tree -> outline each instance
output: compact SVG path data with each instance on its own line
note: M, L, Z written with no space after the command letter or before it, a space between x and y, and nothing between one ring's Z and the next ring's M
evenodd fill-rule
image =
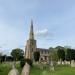
M66 59L67 61L71 61L72 59L71 49L69 48L68 47L66 55Z
M68 48L67 51L66 56L66 60L71 61L71 60L75 60L75 50L70 48Z
M49 49L49 58L50 70L54 71L54 69L56 65L57 59L58 61L57 53L56 49L51 47Z
M2 53L0 51L0 63L2 59Z
M66 51L65 47L59 46L58 45L55 49L57 50L57 54L59 59L62 61L66 60L65 59L65 52L66 54L65 49Z
M56 48L51 48L53 47L49 48L49 60L52 61L53 61L53 65L55 65L58 59L57 52L55 49Z
M2 55L1 58L2 63L3 62L6 61L6 55Z
M13 61L13 57L11 56L7 56L6 59L6 61Z
M58 58L62 60L60 61L64 61L65 59L65 53L64 49L59 48L57 51Z
M13 49L11 53L12 57L13 55L14 60L21 60L23 58L24 52L22 49L18 48L14 49Z
M33 66L33 63L31 59L22 59L20 62L20 66L22 69L27 62L30 66Z
M60 46L57 46L55 49L59 50L57 49L63 49L64 51L64 47Z
M71 56L72 60L75 60L75 50L73 49L71 49Z
M40 56L40 52L39 51L35 51L34 54L34 59L35 61L39 61Z

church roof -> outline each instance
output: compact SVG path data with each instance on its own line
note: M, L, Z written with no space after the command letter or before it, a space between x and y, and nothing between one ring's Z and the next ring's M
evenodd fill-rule
M49 51L49 49L39 48L36 49L39 51Z

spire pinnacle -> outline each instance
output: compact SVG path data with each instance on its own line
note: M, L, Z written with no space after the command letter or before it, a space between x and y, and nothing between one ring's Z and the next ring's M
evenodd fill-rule
M30 39L34 39L34 35L33 28L33 20L31 19L30 31L29 38Z

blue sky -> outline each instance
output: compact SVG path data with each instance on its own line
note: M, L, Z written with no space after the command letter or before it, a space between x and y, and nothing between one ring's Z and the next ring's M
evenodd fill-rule
M35 38L36 40L37 38L37 47L48 48L52 46L53 47L60 45L63 46L70 46L74 48L75 48L75 0L0 0L0 51L2 51L4 53L9 54L13 48L17 48L18 47L24 49L25 44L27 39L28 39L30 23L31 19L33 19L34 26Z

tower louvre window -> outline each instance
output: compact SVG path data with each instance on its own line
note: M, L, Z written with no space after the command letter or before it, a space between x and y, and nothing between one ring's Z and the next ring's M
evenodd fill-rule
M31 48L32 53L33 52L33 48Z

